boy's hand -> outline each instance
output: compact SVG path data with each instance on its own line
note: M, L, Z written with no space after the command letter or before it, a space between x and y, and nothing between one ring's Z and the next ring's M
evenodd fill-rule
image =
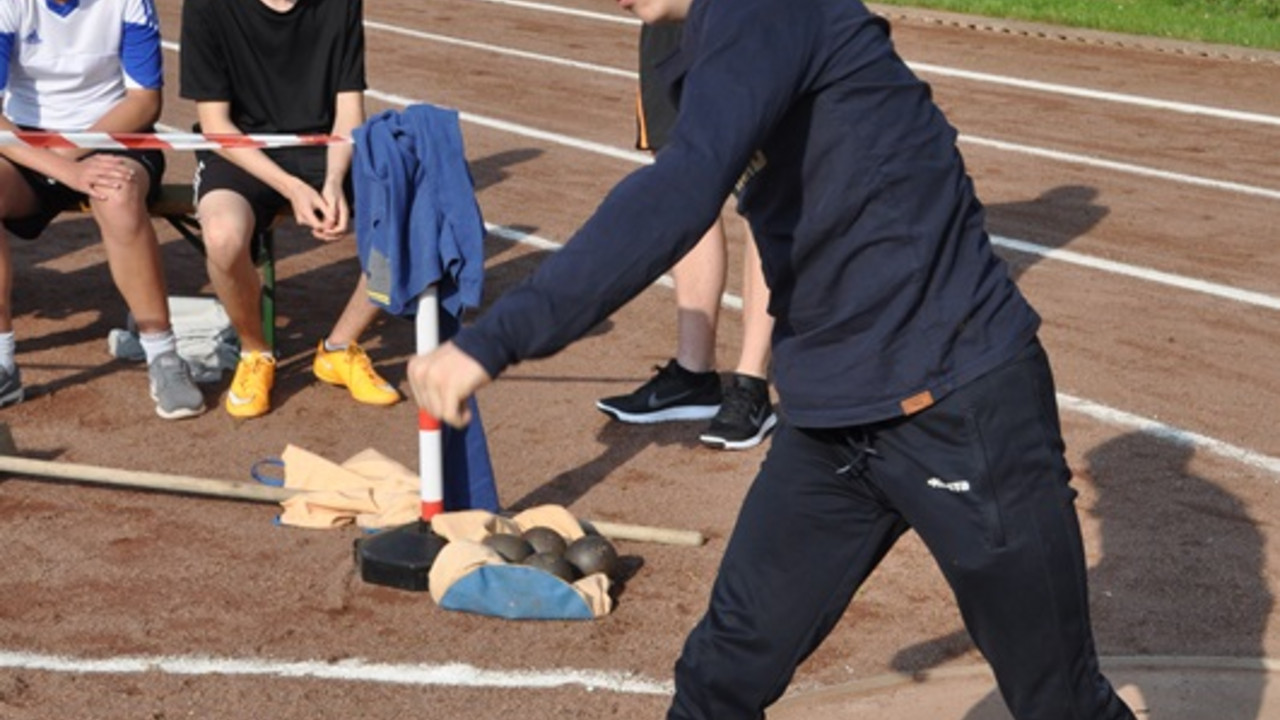
M341 180L335 183L327 181L321 191L321 195L326 205L328 211L322 227L313 230L313 235L319 239L327 242L336 240L347 234L350 226L350 210L343 190Z
M446 342L434 351L413 357L408 364L408 374L414 396L420 408L441 421L455 428L462 428L470 422L471 414L468 401L478 389L489 383L492 379L479 363L450 342Z
M295 222L312 230L312 234L321 239L329 239L322 236L321 232L328 221L330 210L321 194L309 185L301 180L296 180L291 186L288 195L295 217Z
M93 155L83 160L75 163L75 167L68 186L97 200L106 200L111 195L121 190L128 183L134 178L134 169L119 156L107 155Z

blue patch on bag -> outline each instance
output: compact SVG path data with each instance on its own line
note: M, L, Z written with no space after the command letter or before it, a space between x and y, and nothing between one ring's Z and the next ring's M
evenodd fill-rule
M591 609L584 599L570 584L538 568L515 565L484 565L460 578L446 591L439 604L442 608L511 619L558 620L594 620Z

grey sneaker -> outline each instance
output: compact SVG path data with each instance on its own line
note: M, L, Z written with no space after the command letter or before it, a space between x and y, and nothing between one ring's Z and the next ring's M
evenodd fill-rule
M161 417L167 419L177 419L193 417L204 412L205 406L203 395L195 384L185 361L174 352L170 351L156 357L148 366L151 398L156 402L156 413Z
M20 370L15 366L11 372L0 368L0 407L4 407L21 402L24 398L24 390L22 386Z

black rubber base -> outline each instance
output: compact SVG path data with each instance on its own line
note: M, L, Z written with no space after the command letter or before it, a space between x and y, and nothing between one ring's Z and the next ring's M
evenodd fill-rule
M429 573L436 556L447 541L432 532L429 523L419 521L360 539L355 542L355 560L364 582L412 591L427 591L429 587Z

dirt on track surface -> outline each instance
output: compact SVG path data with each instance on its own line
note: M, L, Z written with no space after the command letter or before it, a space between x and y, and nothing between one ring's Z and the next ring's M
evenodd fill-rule
M1280 657L1280 634L1273 620L1278 574L1280 347L1280 247L1273 227L1280 190L1280 67L1270 55L1052 30L886 8L900 52L927 81L955 125L1003 257L1045 320L1042 336L1055 367L1088 555L1097 645L1106 657L1203 658L1202 668L1230 659L1250 666L1210 716L1231 720L1269 717L1267 657ZM767 448L724 454L697 446L697 424L634 428L610 423L592 406L596 398L635 387L672 353L674 308L670 288L657 284L564 354L516 367L479 396L504 507L559 503L585 518L699 530L709 539L701 548L620 542L632 570L612 615L595 622L510 622L439 610L427 596L361 583L352 562L353 529L310 531L278 527L270 505L69 484L9 475L0 484L0 718L653 718L666 709L671 668L687 632L699 618L740 499ZM34 243L14 242L19 360L32 398L0 413L24 455L43 459L246 481L251 465L292 443L339 461L371 446L414 468L418 441L413 407L363 407L309 375L311 356L359 271L352 242L325 246L288 227L279 233L280 369L272 414L236 423L217 406L226 383L206 389L213 411L193 421L165 422L153 416L143 367L108 358L105 336L125 318L90 220L68 216ZM517 282L575 229L636 161L597 149L632 147L634 79L597 68L634 69L637 27L606 2L557 0L578 15L478 0L366 0L370 112L426 101L458 108L483 213L498 228L486 240L486 300ZM999 709L944 582L920 542L908 534L871 579L823 647L802 667L783 706L830 692L829 711L887 674L976 680L945 703L956 718L998 717ZM407 392L404 367L415 347L411 322L387 317L365 343L383 372ZM172 230L158 226L174 295L209 293L202 260ZM1133 675L1151 716L1171 720L1196 672L1176 666L1149 680ZM189 128L195 109L178 95L176 46L166 49L166 126ZM158 0L164 38L178 43L180 3ZM726 311L720 339L721 364L736 357L736 312ZM189 178L191 158L175 153L167 179ZM946 718L936 709L902 717Z

